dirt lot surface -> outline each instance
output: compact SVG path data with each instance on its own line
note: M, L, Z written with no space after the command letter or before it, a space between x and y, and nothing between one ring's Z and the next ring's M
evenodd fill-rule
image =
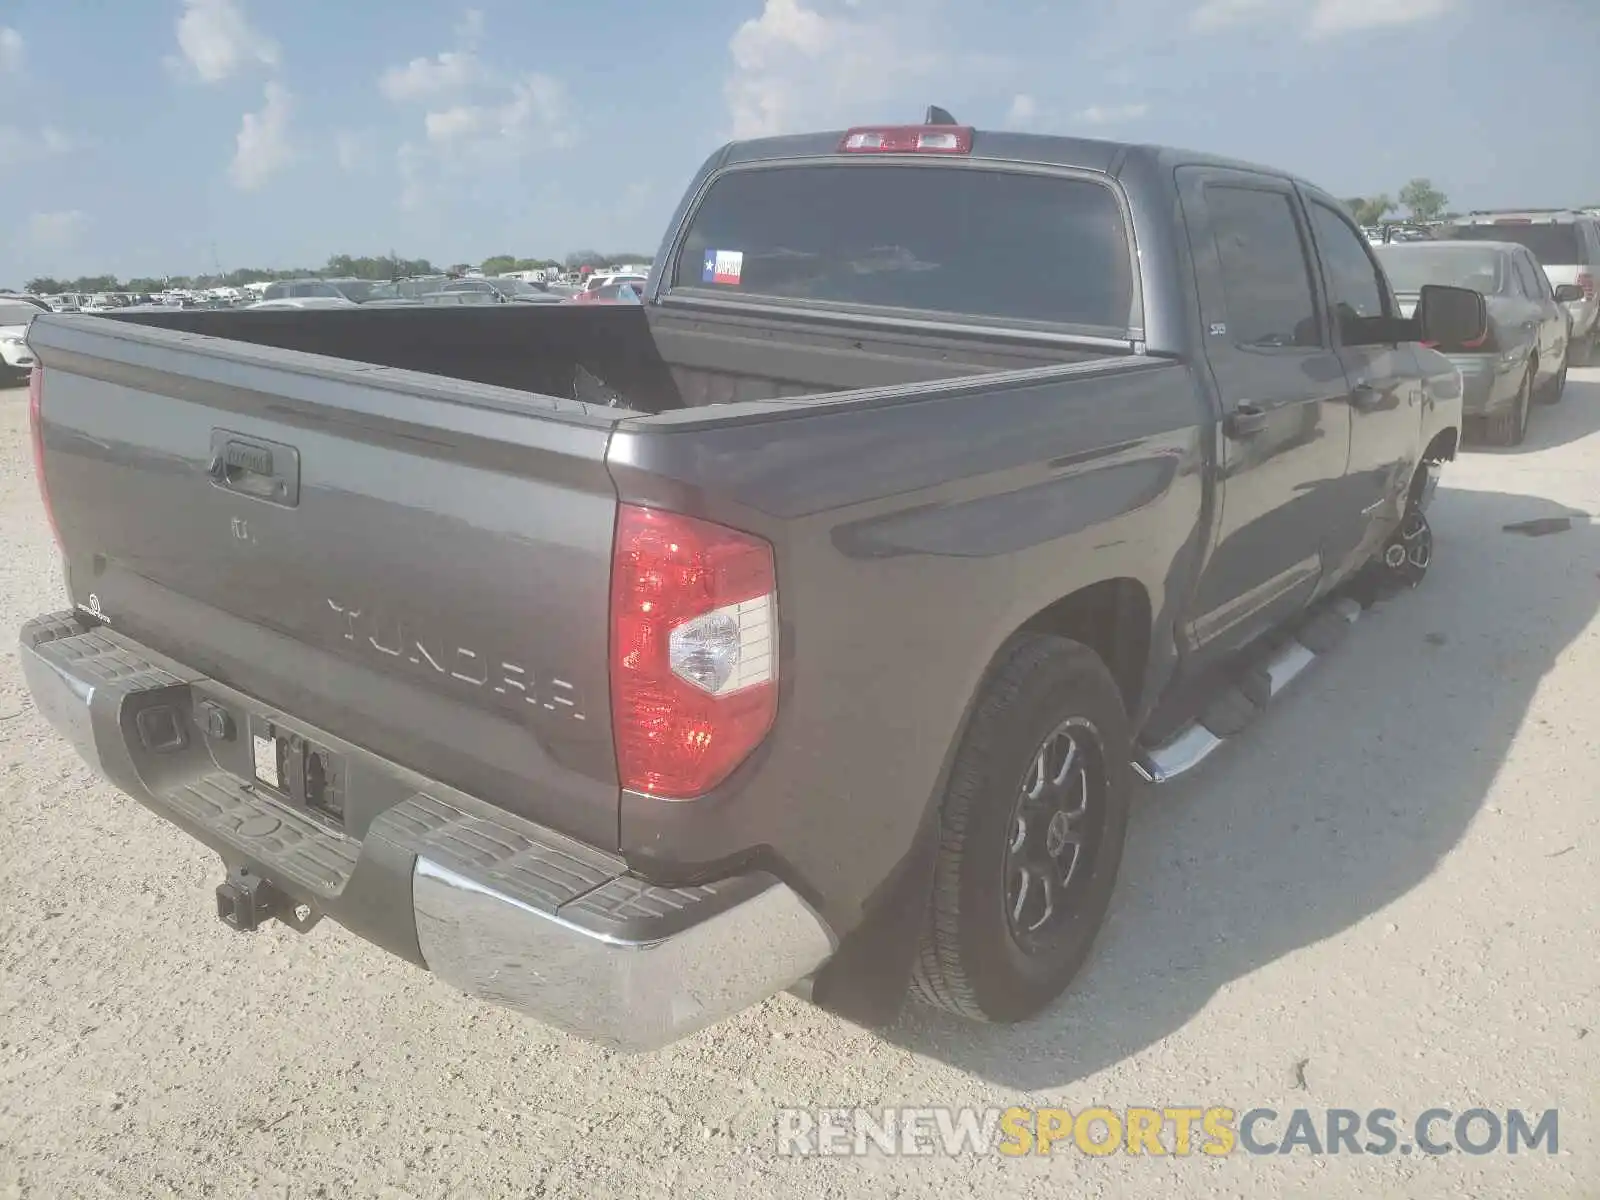
M212 893L221 873L213 856L92 775L33 711L8 643L22 620L63 602L57 563L31 473L23 391L0 391L0 852L0 1197L270 1196L755 1198L873 1196L1600 1197L1600 622L1600 527L1580 516L1568 531L1537 537L1503 531L1508 522L1600 509L1600 371L1576 372L1565 403L1537 411L1526 447L1469 453L1448 470L1434 512L1439 557L1422 589L1381 606L1273 711L1192 778L1142 796L1112 917L1080 986L1047 1017L1017 1029L978 1028L913 1009L885 1033L861 1031L786 995L656 1056L620 1058L467 998L326 923L306 938L283 927L241 938L216 920ZM780 1105L1223 1105L1236 1109L1394 1108L1405 1121L1430 1108L1560 1109L1558 1154L1128 1156L787 1158L774 1153Z

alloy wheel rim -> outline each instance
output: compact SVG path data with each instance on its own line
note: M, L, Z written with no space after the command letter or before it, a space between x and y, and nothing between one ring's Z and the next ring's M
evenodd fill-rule
M1102 840L1108 785L1106 758L1098 730L1085 718L1068 718L1043 739L1023 773L1010 819L1004 866L1004 902L1007 927L1014 944L1030 955L1046 948L1073 918L1076 898L1088 881Z

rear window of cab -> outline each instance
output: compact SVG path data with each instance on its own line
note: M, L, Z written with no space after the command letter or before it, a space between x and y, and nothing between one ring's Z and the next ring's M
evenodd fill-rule
M871 163L757 167L730 171L715 180L694 212L672 274L672 288L758 299L904 311L934 318L1019 322L1120 331L1129 328L1135 292L1133 264L1122 208L1110 185L1091 180L968 167L935 167L878 162Z

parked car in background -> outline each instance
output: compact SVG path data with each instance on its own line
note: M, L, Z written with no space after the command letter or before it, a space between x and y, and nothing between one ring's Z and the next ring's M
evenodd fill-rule
M8 386L20 381L33 366L34 358L26 340L29 325L40 312L49 310L20 299L0 298L0 383Z
M27 293L0 293L0 304L9 303L20 303L30 305L41 311L51 311L51 306L45 298Z
M367 298L376 284L363 281L335 281L311 278L306 279L274 281L264 290L260 301L250 307L295 308L344 307L353 305Z
M1466 431L1497 445L1519 445L1525 438L1534 399L1553 404L1561 399L1567 381L1571 318L1563 305L1583 295L1574 284L1554 288L1528 248L1516 242L1432 241L1382 245L1376 251L1408 316L1423 286L1437 284L1470 288L1485 296L1490 320L1486 338L1480 345L1440 348L1462 373Z
M573 294L561 302L572 304L603 304L640 303L644 284L633 282L614 282L596 288L588 289Z
M508 303L512 302L542 304L560 303L561 299L559 295L551 295L544 287L513 277L487 277L479 275L450 281L437 288L436 294L473 294L486 303Z
M1386 222L1379 227L1379 236L1377 240L1379 244L1406 243L1431 240L1434 235L1431 226L1415 222Z
M1600 277L1600 218L1574 210L1510 210L1474 213L1458 221L1440 227L1437 237L1461 240L1518 242L1530 249L1553 286L1572 285L1580 289L1581 297L1566 304L1572 319L1571 365L1588 366L1600 335L1600 299L1597 295L1597 281Z
M583 290L592 291L622 283L632 283L637 284L642 288L648 277L644 275L611 272L593 274L586 279L583 286Z

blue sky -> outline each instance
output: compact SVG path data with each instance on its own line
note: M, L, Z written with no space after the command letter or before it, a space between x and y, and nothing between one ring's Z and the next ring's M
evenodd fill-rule
M161 275L246 266L318 265L337 252L475 262L495 252L542 258L581 248L653 250L678 194L705 155L730 136L917 119L926 103L939 102L967 123L1173 143L1285 166L1344 196L1396 190L1412 175L1430 176L1456 207L1600 203L1600 5L1591 0L1532 0L1516 18L1504 0L1022 0L982 6L970 0L177 0L0 0L0 286L41 274Z

